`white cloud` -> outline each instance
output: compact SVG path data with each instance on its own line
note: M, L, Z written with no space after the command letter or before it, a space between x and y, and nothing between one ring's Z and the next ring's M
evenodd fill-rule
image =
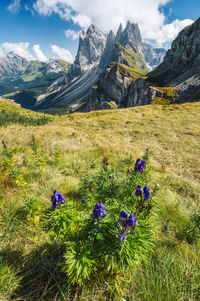
M65 31L65 35L68 39L70 37L74 40L78 39L79 37L79 33L81 32L77 31L76 31L69 29Z
M99 27L102 31L107 32L111 29L116 32L120 22L125 25L128 20L135 23L138 23L143 37L145 39L154 39L159 46L167 42L171 42L182 28L186 25L190 24L193 21L188 19L184 20L176 20L170 24L166 24L166 18L164 13L159 10L160 6L167 4L170 0L115 0L95 0L93 4L91 0L36 0L34 7L40 14L46 15L50 15L53 13L57 13L62 19L71 20L76 24L83 28L87 27L92 23Z
M48 59L44 54L40 48L40 45L39 44L35 44L33 47L33 51L34 51L38 60L41 61L45 62L49 60Z
M51 45L51 47L52 51L56 54L58 58L68 61L69 63L73 63L74 59L71 53L67 49L61 48L56 45Z
M9 43L5 42L0 45L0 57L5 56L11 51L27 59L28 60L32 60L34 59L30 52L29 51L29 43L27 42L13 43Z
M185 27L189 25L193 22L191 19L179 20L177 19L172 22L173 23L167 24L162 26L160 31L157 33L158 37L157 38L158 42L158 46L162 46L166 41L169 42L173 41L176 37L179 32ZM156 36L154 36L155 41L156 40ZM153 33L152 36L153 38Z
M12 1L8 7L9 10L14 13L18 13L19 9L20 11L21 3L20 4L21 0L14 0L13 3Z

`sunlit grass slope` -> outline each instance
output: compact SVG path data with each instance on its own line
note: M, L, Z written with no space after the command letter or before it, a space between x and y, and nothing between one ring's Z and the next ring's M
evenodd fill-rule
M60 116L50 116L24 110L8 101L0 100L0 117L5 111L7 118L1 122L0 133L0 278L0 300L56 300L108 300L120 297L111 294L106 279L97 282L80 289L68 286L64 275L57 264L62 260L63 246L50 237L44 226L45 217L51 205L50 198L54 189L60 190L69 201L79 203L80 180L86 173L92 174L106 155L111 166L116 167L121 164L122 160L131 156L134 160L143 155L145 149L150 148L151 164L150 188L158 183L160 188L157 194L157 201L155 217L155 226L156 240L155 247L149 257L149 263L133 271L124 281L124 300L200 300L200 242L199 238L200 222L200 103L164 106L152 105L119 110L91 112ZM22 122L14 118L16 114L27 117ZM44 123L36 123L43 118L46 118ZM194 229L190 226L195 218Z

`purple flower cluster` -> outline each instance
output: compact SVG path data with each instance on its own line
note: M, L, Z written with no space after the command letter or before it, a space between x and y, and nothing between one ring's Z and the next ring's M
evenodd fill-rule
M139 157L136 161L134 170L137 172L138 171L142 173L143 173L146 161L145 163L145 161L140 159Z
M146 202L150 197L150 193L149 190L150 190L147 184L143 189L144 194L144 198Z
M142 191L142 187L141 185L137 185L135 188L135 196L138 197L138 203L136 207L139 211L139 212L143 212L146 208L146 214L149 214L151 210L152 206L151 202L147 202L150 198L150 190L147 184Z
M129 228L133 227L136 223L136 219L133 213L132 212L128 218L128 214L127 212L123 210L120 214L121 218L118 221L122 224L123 230L121 234L120 235L121 240L124 241L126 237L130 232L129 233ZM133 233L135 233L134 231Z
M65 204L66 201L65 200L62 193L58 192L59 191L54 190L53 195L51 198L52 206L53 204L53 209L57 209L60 204Z
M95 218L95 221L98 221L101 215L102 218L105 218L107 215L107 211L106 213L105 207L103 203L99 204L97 203L95 206L94 211L93 209L93 214Z
M147 184L143 189L144 196L144 200L146 201L150 198L150 194L149 190L150 190ZM143 186L139 185L135 187L135 196L140 197L138 196L142 196L142 187Z

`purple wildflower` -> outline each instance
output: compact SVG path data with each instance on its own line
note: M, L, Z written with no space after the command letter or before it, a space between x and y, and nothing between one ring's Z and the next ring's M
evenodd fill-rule
M57 209L60 204L65 204L66 201L65 200L62 193L58 192L59 191L54 190L53 195L51 198L51 201L54 209Z
M125 230L124 229L120 235L121 241L122 239L123 243L126 237L126 235L127 235Z
M142 196L142 187L143 186L139 185L135 187L135 196L138 196L136 197Z
M146 151L147 153L149 150L149 148L147 148Z
M150 197L150 195L149 190L150 190L147 184L143 189L145 200L146 202Z
M120 233L120 238L123 242L125 240L126 236L130 233L129 229L135 225L136 225L136 219L133 213L131 213L128 219L128 214L124 211L123 210L120 214L121 218L117 221L120 222L122 224L123 230L121 234Z
M140 159L139 157L136 161L134 170L137 172L138 171L142 173L143 173L143 169L144 169L146 161L145 163L145 161Z
M109 180L111 181L114 180L114 176L109 176Z
M93 209L93 214L95 218L95 221L98 221L101 215L103 219L104 218L107 216L107 211L106 213L105 207L103 203L99 204L97 203L95 206L94 211Z
M136 219L133 213L131 213L129 217L129 227L131 227L136 223Z
M123 210L120 214L121 217L123 218L127 218L128 216L127 212Z

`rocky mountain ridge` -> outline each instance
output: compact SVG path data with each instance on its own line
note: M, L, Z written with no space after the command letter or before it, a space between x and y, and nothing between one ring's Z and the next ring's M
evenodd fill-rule
M0 58L0 95L7 97L11 97L23 106L27 108L32 108L35 104L37 96L45 92L50 85L58 78L67 73L70 65L69 63L59 59L47 62L33 61L29 61L13 52L10 52L6 57Z
M150 104L150 103L163 104L177 103L187 101L195 101L200 100L200 18L196 22L182 30L172 44L171 49L167 51L166 56L164 49L154 49L150 46L143 43L137 23L136 24L128 22L125 28L120 25L116 35L111 31L106 37L92 24L86 32L81 33L79 49L74 64L71 65L68 73L64 76L60 78L50 86L45 94L39 96L35 108L37 110L44 110L48 111L49 108L64 108L68 107L70 112L77 111L87 111L101 109L110 109ZM148 73L148 65L155 66L155 62L161 61L165 57L162 63L152 71ZM100 37L98 43L96 37Z
M0 82L4 79L14 79L14 77L19 77L20 75L27 74L39 71L45 71L46 74L53 73L66 72L68 69L62 64L61 64L59 59L57 60L51 60L48 62L41 62L36 60L32 61L30 61L13 52L9 52L6 57L4 57L0 58L0 75L1 77Z
M177 90L179 90L179 95L178 102L191 101L196 101L200 100L200 17L198 20L189 26L185 27L178 35L176 39L173 42L170 50L168 50L164 59L163 63L154 70L149 74L149 80L153 83L155 83L161 86L167 86L176 87Z
M57 107L66 105L80 110L91 107L91 100L95 103L98 102L100 96L100 102L107 97L109 97L104 86L100 83L105 82L101 77L105 77L109 81L109 75L113 75L115 71L124 70L122 73L126 74L130 77L124 81L129 82L147 73L148 69L144 59L142 40L138 25L128 22L124 30L121 24L116 35L111 31L106 37L93 25L90 26L87 31L80 34L80 41L77 55L74 64L72 64L69 72L66 76L64 80L57 82L53 85L55 88L50 87L48 93L39 97L36 107L38 109L45 109L49 107L49 105ZM97 84L99 88L101 87L101 94L99 97L99 89L94 88ZM101 38L98 44L95 40L97 36ZM121 99L114 99L118 104L121 103ZM110 63L112 72L108 72L108 70ZM120 89L116 79L117 89ZM111 64L114 62L117 63L117 66ZM93 94L97 93L96 98ZM131 69L131 72L130 72L126 69ZM78 82L80 86L76 86Z

